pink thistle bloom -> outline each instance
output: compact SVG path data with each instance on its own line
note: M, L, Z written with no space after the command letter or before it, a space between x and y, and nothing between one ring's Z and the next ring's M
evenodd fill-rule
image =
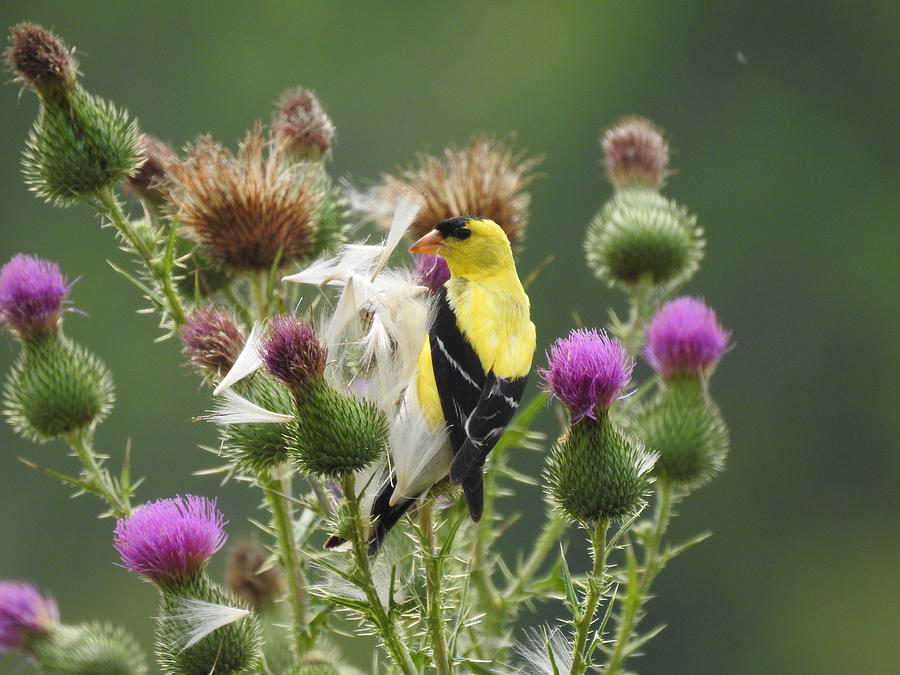
M721 326L714 311L706 305L703 298L685 297L677 298L664 305L654 317L647 332L647 344L644 350L644 355L649 364L664 378L681 373L702 373L718 361L728 346L730 333Z
M125 567L155 582L160 583L197 572L205 566L212 555L222 548L226 538L223 528L225 524L223 514L216 508L216 500L190 495L146 503L139 507L129 516L116 524L114 536L114 546L121 556Z
M59 620L57 605L53 599L43 595L32 585L24 582L0 581L0 652L24 648L30 636L47 634Z
M551 346L547 355L548 369L538 371L543 380L543 387L561 401L571 410L574 424L585 417L596 419L597 413L608 410L630 380L634 364L633 360L628 358L619 340L609 338L605 331L578 329L571 331L568 337L557 339Z
M0 319L22 336L55 329L70 288L56 263L26 254L16 254L0 271Z
M415 265L413 275L417 284L429 288L431 292L437 292L450 277L450 270L445 260L441 256L426 254L415 254Z

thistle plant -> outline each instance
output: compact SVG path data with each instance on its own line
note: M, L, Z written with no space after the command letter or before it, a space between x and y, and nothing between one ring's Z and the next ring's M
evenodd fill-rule
M225 517L212 497L143 495L135 508L130 451L99 453L94 434L113 404L112 377L99 358L64 334L76 288L53 261L17 253L0 269L0 319L20 352L4 386L4 415L15 431L32 442L65 444L78 461L74 471L23 462L80 493L101 499L121 566L158 588L160 602L145 613L156 620L156 665L169 675L250 672L283 675L351 673L356 636L375 637L370 673L623 673L660 628L643 628L654 579L673 558L708 535L672 544L666 534L676 504L723 470L729 443L727 429L709 381L732 338L700 297L672 297L697 271L705 246L695 215L660 192L670 171L668 146L659 128L642 118L626 118L600 135L613 195L585 229L587 263L600 279L625 293L628 316L604 327L561 327L538 368L540 391L527 395L508 426L485 432L494 443L484 472L481 510L473 522L454 478L449 426L436 421L420 376L432 350L445 348L431 330L451 274L443 257L404 254L400 242L428 235L439 223L469 214L497 222L507 257L519 250L526 236L535 159L508 140L482 135L381 179L371 190L357 191L330 174L336 129L319 98L307 88L288 89L278 100L269 125L254 124L234 151L203 134L178 152L145 131L127 114L83 89L72 51L60 38L32 23L13 27L7 57L15 79L36 93L40 110L24 150L24 179L39 198L57 207L87 206L116 231L121 257L111 269L139 291L144 312L156 315L164 339L179 338L185 360L211 395L209 410L195 410L195 422L213 424L218 434L213 472L251 492L265 515L252 523L260 531L229 549L224 585L209 573L208 563L225 545ZM105 624L62 625L54 601L24 582L0 582L0 649L16 651L50 673L144 673L146 664L132 637ZM546 517L514 564L499 553L516 514L504 513L513 496L538 489L547 497ZM584 529L593 563L583 574L570 569L565 553L583 540L569 528ZM542 452L546 466L539 476L527 476L515 468L518 449ZM538 604L559 616L552 626L524 626L526 611ZM535 428L552 407L563 428L553 443ZM527 276L526 286L543 281L539 268ZM640 382L644 360L654 374Z

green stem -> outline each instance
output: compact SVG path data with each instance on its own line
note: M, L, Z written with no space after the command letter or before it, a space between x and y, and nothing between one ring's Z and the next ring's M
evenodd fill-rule
M567 521L554 509L546 520L541 532L536 541L529 556L519 572L504 593L503 598L507 604L518 603L522 601L522 594L530 582L539 571L547 556L555 549L567 527Z
M628 354L632 356L636 355L642 346L648 303L652 289L652 280L648 277L642 277L635 285L630 295L629 319L622 332L620 338Z
M368 544L361 518L359 498L356 492L355 477L351 472L341 478L342 490L348 506L351 525L350 539L358 574L356 584L365 594L369 607L369 617L389 652L396 666L405 675L415 675L417 671L407 649L396 630L396 626L390 613L385 609L374 585L368 553Z
M142 259L147 269L155 280L159 283L168 302L168 310L175 324L181 327L185 322L185 312L180 299L173 286L170 270L165 270L155 259L155 254L140 237L129 220L125 215L112 188L105 188L96 194L101 212L108 217L110 221Z
M660 547L669 523L673 501L673 489L668 481L660 480L657 485L658 500L652 530L645 546L643 570L627 588L621 614L606 670L604 675L613 675L620 672L630 654L629 647L632 641L632 636L641 617L643 608L649 597L650 586L662 567L664 561L660 555Z
M66 436L66 440L71 449L77 454L92 484L93 492L105 500L111 508L113 517L119 519L129 516L132 511L128 495L119 489L106 471L102 469L84 431L76 431Z
M573 651L573 663L570 673L574 675L580 675L585 672L588 666L585 652L590 629L601 598L605 581L607 551L606 536L609 523L609 519L602 519L595 524L593 530L588 530L591 539L593 558L593 568L587 580L587 589L583 607L575 626L576 630Z
M493 538L494 505L497 488L497 473L505 451L505 447L495 447L488 469L484 477L484 505L482 518L476 527L473 554L470 566L470 577L478 591L485 612L484 625L486 632L492 634L497 626L502 625L503 611L503 601L493 582L489 563Z
M264 272L258 272L256 273L250 273L249 279L250 283L252 301L257 311L258 318L264 320L269 316L270 297L269 296L268 275Z
M229 283L223 290L223 293L233 308L239 315L247 328L252 328L254 321L253 317L247 307L247 303L238 298L234 290L233 283Z
M427 499L418 507L420 539L426 574L427 602L427 615L429 630L431 634L435 668L439 675L451 675L452 671L445 632L445 622L443 613L441 579L442 575L442 563L439 552L435 548L435 539L433 519L433 499Z
M287 577L288 591L288 599L293 619L291 629L294 649L297 656L301 656L312 648L313 638L306 629L307 622L305 578L296 554L292 507L288 500L284 498L285 485L268 475L262 475L260 480L272 517L277 539L280 563Z

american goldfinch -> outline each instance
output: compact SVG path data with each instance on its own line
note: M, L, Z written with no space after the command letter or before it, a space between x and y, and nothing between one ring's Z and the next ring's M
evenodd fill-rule
M535 348L535 327L530 318L530 303L517 274L509 239L494 221L465 215L439 222L435 228L412 245L411 252L441 255L447 262L451 277L438 292L433 318L419 358L419 370L415 384L418 403L428 423L435 429L445 427L453 459L432 468L424 489L448 475L451 482L462 485L471 518L477 522L483 513L483 467L487 457L512 419L525 388ZM398 499L390 485L386 485L373 504L372 515L375 521L372 549L376 550L386 534L415 500L407 498Z

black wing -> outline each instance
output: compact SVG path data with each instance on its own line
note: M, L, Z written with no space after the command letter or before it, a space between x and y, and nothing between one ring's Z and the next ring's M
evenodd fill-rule
M458 327L455 314L450 306L445 288L441 288L438 294L436 312L429 334L432 363L437 389L453 452L457 453L466 441L466 422L480 400L486 380L486 375L479 358Z
M507 427L517 408L525 389L528 379L527 375L516 379L498 378L491 372L487 378L476 406L464 424L466 439L456 454L450 472L451 481L462 484L473 472L480 471L488 455Z

